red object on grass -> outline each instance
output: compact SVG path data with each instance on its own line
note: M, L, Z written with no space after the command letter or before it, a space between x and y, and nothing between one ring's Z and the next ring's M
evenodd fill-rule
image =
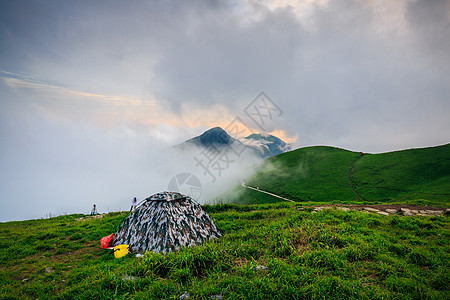
M101 247L104 249L108 248L109 245L114 235L114 233L108 236L103 237L100 241L101 243Z

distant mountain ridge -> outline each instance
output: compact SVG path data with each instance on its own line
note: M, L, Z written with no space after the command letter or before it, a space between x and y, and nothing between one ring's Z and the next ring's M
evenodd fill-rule
M290 145L289 145L280 139L270 134L252 134L246 137L241 141L232 137L224 130L220 127L215 127L206 131L200 135L187 140L180 144L173 146L178 150L188 150L194 147L205 147L203 148L213 147L220 151L225 147L235 147L235 149L242 149L246 147L256 155L262 158L266 158L283 153L284 152L290 150Z
M249 142L251 146L257 149L263 158L274 156L285 152L290 150L291 146L283 141L277 137L269 134L252 134L244 138L244 143Z

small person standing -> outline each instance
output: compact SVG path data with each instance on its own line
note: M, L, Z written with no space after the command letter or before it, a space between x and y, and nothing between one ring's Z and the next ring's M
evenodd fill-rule
M133 211L134 207L135 208L137 204L137 199L135 196L132 201L132 203L131 207L130 212Z
M94 215L98 214L96 206L96 204L93 204L93 207L91 211L91 216Z

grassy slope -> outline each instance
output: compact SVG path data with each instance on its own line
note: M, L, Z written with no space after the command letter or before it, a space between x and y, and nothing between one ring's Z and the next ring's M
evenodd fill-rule
M367 154L355 163L355 169L353 179L357 190L365 199L378 199L383 200L398 199L404 197L408 199L413 198L427 198L445 201L450 199L450 144L447 145L421 149L414 149L381 154Z
M85 215L71 215L43 220L34 220L0 223L0 299L21 298L51 297L52 292L60 290L64 284L73 284L77 281L85 282L84 273L91 263L91 259L95 260L95 264L99 264L102 259L98 240L108 232L113 232L126 216L122 213L111 213L100 219L94 219L90 218L86 221L77 221ZM45 273L45 267L51 267L55 269L54 273ZM93 275L91 270L89 274Z
M99 238L112 232L127 213L110 214L101 219L76 220L79 216L67 216L44 220L0 223L0 240L2 248L0 255L0 299L50 298L67 299L176 299L187 290L192 299L207 299L222 292L224 299L368 299L413 298L446 299L449 294L449 252L450 240L449 221L447 217L421 217L381 216L355 211L345 212L333 209L312 213L307 209L298 211L292 202L279 204L241 206L233 205L205 206L223 234L221 238L197 247L185 248L166 256L150 253L139 259L129 255L121 259L114 259L110 251L100 249ZM268 270L255 270L258 265L268 266ZM124 275L133 276L134 280L124 280ZM50 266L54 272L44 272Z
M352 190L348 180L352 163L356 160L352 181L355 188L365 201L379 202L418 199L425 199L429 200L428 204L446 204L450 199L450 144L442 146L429 148L408 150L379 154L366 154L361 157L359 153L331 147L318 146L302 148L275 156L266 160L259 171L245 183L295 200L304 201L362 201Z
M359 154L345 150L329 147L307 147L292 151L267 159L263 165L261 170L246 183L251 186L257 186L262 189L296 200L328 201L338 199L354 199L355 195L350 188L348 181L348 176L351 163L359 156Z

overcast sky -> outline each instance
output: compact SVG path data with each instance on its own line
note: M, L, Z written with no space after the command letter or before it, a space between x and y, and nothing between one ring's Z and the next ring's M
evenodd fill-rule
M262 128L300 147L308 145L330 145L352 150L372 153L449 143L450 122L450 1L429 0L361 1L337 0L221 1L0 1L0 220L44 217L46 213L87 212L96 201L101 211L127 209L132 196L144 197L164 189L171 178L188 167L168 157L166 149L213 126L227 127L237 116L244 121L249 132L262 131L245 113L260 92L264 92L279 110Z

